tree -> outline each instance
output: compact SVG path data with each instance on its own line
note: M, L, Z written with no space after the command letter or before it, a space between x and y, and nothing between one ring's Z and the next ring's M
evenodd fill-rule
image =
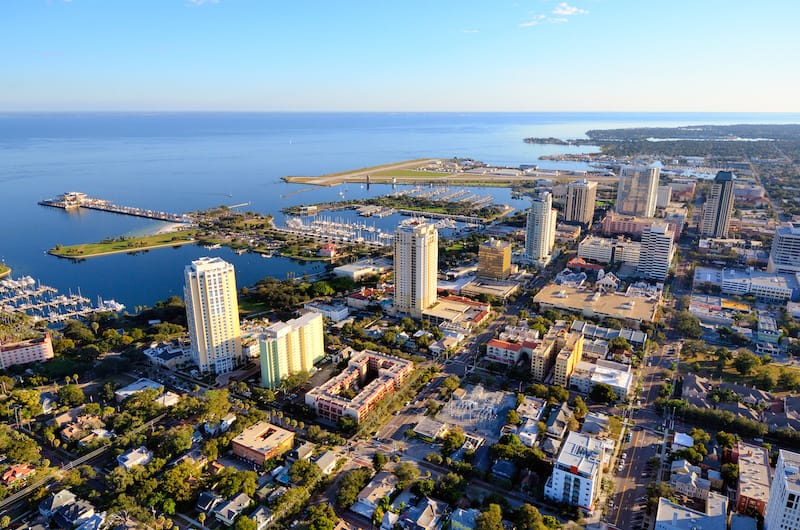
M333 507L326 503L309 507L308 530L333 530L338 520L337 515Z
M207 517L205 512L200 512L197 517L197 519L201 524L203 527Z
M217 439L213 439L205 442L202 449L203 453L209 461L213 461L217 460L218 456L219 448Z
M691 429L692 430L688 433L693 440L696 445L700 444L704 445L710 442L711 437L707 432L702 429L696 427Z
M625 351L632 351L632 348L630 344L625 338L621 336L617 336L608 342L608 348L610 352Z
M245 516L240 516L236 521L234 525L234 530L257 530L258 527L255 521L249 517Z
M721 474L725 483L731 486L735 485L738 479L739 475L739 469L738 465L731 463L727 463L722 465L721 470Z
M394 472L402 484L407 484L416 480L419 476L420 472L418 468L414 463L406 461L402 461L396 467Z
M466 439L465 435L460 428L454 428L444 435L443 439L442 452L443 454L448 455L460 447L465 443Z
M785 369L781 369L778 379L778 385L782 388L788 390L796 390L800 385L800 374L795 370L787 369L783 368Z
M460 385L460 381L459 377L453 374L449 376L442 382L442 386L451 392L457 389Z
M309 487L313 487L320 479L322 477L322 473L319 467L316 463L301 459L296 461L289 470L289 476L292 482L296 484Z
M175 427L167 431L159 437L159 443L157 447L159 455L169 458L176 456L190 449L193 443L192 439L194 432L192 425L187 424Z
M455 504L461 497L467 481L460 475L451 472L438 478L435 483L435 496L451 504Z
M601 403L614 404L617 400L617 396L612 387L605 383L597 383L592 389L590 393L590 397L594 402Z
M531 504L525 503L517 509L515 516L516 522L516 528L519 530L544 530L545 527L543 521L542 516L536 507L532 506Z
M5 515L1 517L0 518L0 528L8 528L11 523L11 519L9 515Z
M412 491L418 495L423 496L428 496L432 495L435 488L435 482L430 479L422 479L424 480L417 481L412 488Z
M502 519L502 512L501 507L497 504L490 504L486 511L482 512L477 516L475 530L503 530Z
M728 433L724 431L719 431L716 435L716 441L721 447L730 449L733 448L736 443L738 438L735 434Z
M690 338L697 339L702 336L703 332L699 319L691 314L687 309L674 313L673 322L673 328L681 334Z
M569 399L569 392L566 388L559 386L555 385L551 385L547 390L547 394L548 400L552 403L566 403Z
M377 452L373 454L372 461L373 467L376 472L381 471L385 464L387 460L386 456L382 452Z
M576 396L572 402L573 413L575 418L579 420L585 418L588 412L588 408L585 402L580 396Z
M338 507L345 508L349 508L357 499L357 495L366 485L371 477L371 469L361 467L347 472L341 480L336 495L336 502Z
M201 413L201 419L205 421L217 419L218 420L224 417L229 412L231 404L229 399L230 395L228 389L221 389L217 390L208 390L203 393L203 407Z
M517 426L522 424L522 420L516 410L510 409L507 414L506 423L512 425L517 425Z
M193 464L187 461L184 461L164 472L163 479L159 482L165 494L179 503L184 503L192 498L196 489L196 482L191 478L197 478L200 474Z
M252 497L254 495L257 485L257 476L255 472L251 471L240 471L230 467L225 467L217 476L217 490L222 496L227 498L242 492Z
M760 359L754 354L747 350L740 350L736 356L733 363L736 370L743 375L747 375L751 373L756 366L760 365Z

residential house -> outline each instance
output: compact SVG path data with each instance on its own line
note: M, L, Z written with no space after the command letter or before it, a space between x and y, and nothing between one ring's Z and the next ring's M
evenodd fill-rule
M327 451L316 460L316 463L324 475L330 475L334 470L337 464L339 457L339 455L333 451Z
M450 526L451 530L474 530L476 526L476 519L480 512L478 509L471 509L465 510L461 508L456 508L451 517L450 522Z
M0 477L3 483L7 485L11 485L19 481L25 481L32 475L35 473L35 469L31 466L27 464L16 464L10 466Z
M196 505L196 509L199 511L207 514L212 512L217 505L224 500L216 493L212 491L203 491L199 496Z
M425 497L416 506L409 509L400 516L400 525L406 530L434 530L439 527L439 523L446 512L448 505L444 502Z
M272 511L267 508L268 507L262 505L257 508L248 516L255 522L256 526L256 530L266 530L272 521L274 517Z
M153 453L143 446L141 446L135 449L132 449L116 458L120 466L129 471L136 465L145 466L153 459Z
M378 473L362 491L358 494L356 503L351 508L351 510L370 519L372 518L374 513L382 499L389 496L395 488L398 482L398 478L393 474L387 471L383 471Z
M217 507L214 511L215 517L218 521L230 527L235 521L250 505L252 501L249 496L244 493L239 493L239 494L217 506Z
M48 519L54 516L57 511L63 506L70 505L76 501L76 497L68 488L51 495L39 503L39 513L44 517Z
M90 519L95 513L95 509L93 505L85 500L80 499L72 503L60 507L56 512L53 518L53 522L58 528L71 529L80 524Z
M562 403L560 408L552 410L546 424L547 428L546 432L547 436L561 440L565 436L570 418L572 417L572 411L566 403Z

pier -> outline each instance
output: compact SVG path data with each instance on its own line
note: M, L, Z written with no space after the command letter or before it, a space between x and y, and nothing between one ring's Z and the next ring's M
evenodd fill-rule
M54 207L66 210L71 210L81 208L90 209L163 221L191 224L192 220L188 215L157 211L133 207L114 204L107 200L89 197L85 193L79 192L67 192L53 199L48 199L37 202L40 205Z

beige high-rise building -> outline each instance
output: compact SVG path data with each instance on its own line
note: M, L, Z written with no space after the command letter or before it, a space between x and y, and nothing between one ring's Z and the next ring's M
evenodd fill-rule
M185 268L185 281L184 294L189 335L191 341L193 358L201 372L225 373L234 369L242 359L241 336L234 266L219 258L204 257L194 261Z
M283 378L305 371L310 372L314 364L324 357L324 345L323 318L321 314L311 312L305 314L298 318L284 322L278 322L267 328L259 339L262 386L271 389L279 388Z
M648 166L621 166L617 198L616 212L623 215L630 215L644 217L653 217L655 213L660 169L660 164L652 164Z
M581 333L571 332L564 336L563 341L557 341L556 346L561 348L555 360L554 377L553 384L568 388L569 386L569 379L576 366L582 357L584 337Z
M716 176L712 185L710 193L704 207L703 217L701 222L700 231L700 235L715 238L726 238L728 234L731 216L733 211L734 203L734 178L733 173L726 171L719 171Z
M582 179L568 183L565 210L565 221L569 222L580 223L587 226L591 226L595 211L596 196L597 190L597 182L590 181Z
M511 270L511 243L509 242L491 238L479 246L478 261L478 277L500 280L504 280L509 277Z
M437 300L438 244L438 232L435 225L419 221L412 221L401 224L395 232L394 249L394 263L395 281L394 304L396 311L409 314L414 317L421 318L423 310L430 308Z
M555 231L557 216L556 210L552 208L552 195L548 192L543 192L532 200L531 207L528 213L526 231L526 252L528 259L537 262L546 262L550 260L555 242Z

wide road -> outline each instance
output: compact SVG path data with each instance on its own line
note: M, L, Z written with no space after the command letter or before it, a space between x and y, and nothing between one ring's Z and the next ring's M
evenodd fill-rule
M669 343L661 348L647 359L643 369L641 407L633 416L636 426L630 443L624 444L621 451L627 454L622 472L617 471L618 462L613 463L611 472L615 474L615 493L611 497L613 504L609 509L605 520L618 528L629 529L638 527L646 517L643 513L647 495L646 486L655 479L656 470L647 470L647 461L658 454L656 449L662 444L663 436L655 430L663 420L656 412L653 404L658 395L662 380L661 372L668 368L674 357L664 351L671 352L674 347L680 347L680 343Z

